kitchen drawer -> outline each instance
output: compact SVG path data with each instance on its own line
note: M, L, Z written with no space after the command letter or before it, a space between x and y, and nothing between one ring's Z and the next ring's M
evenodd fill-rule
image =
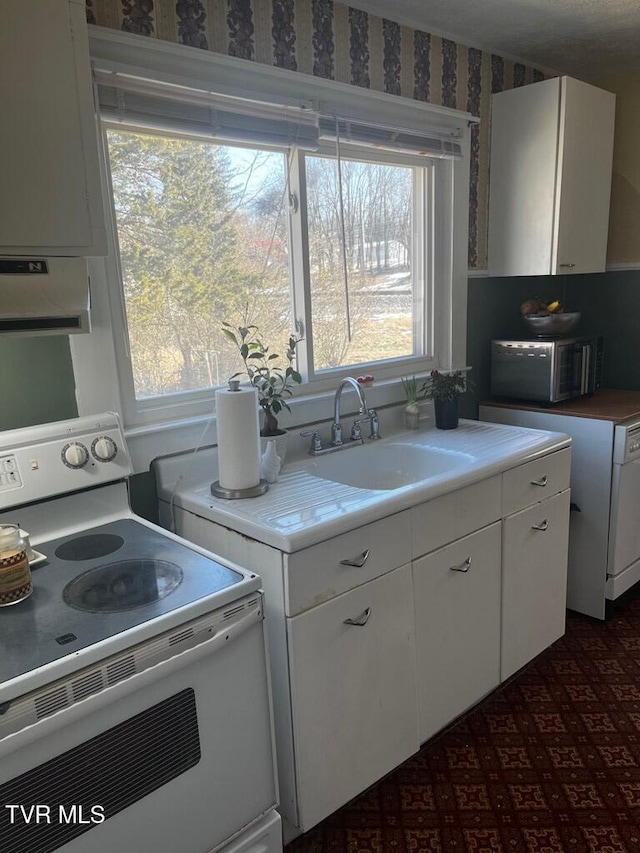
M405 511L353 530L298 552L284 555L285 579L285 611L287 616L292 616L323 602L411 561L411 520L410 511Z
M500 519L501 515L502 482L499 475L442 496L412 508L412 547L414 559Z
M505 472L503 476L503 513L504 517L541 501L568 488L570 481L570 473L571 451L567 448L548 455Z

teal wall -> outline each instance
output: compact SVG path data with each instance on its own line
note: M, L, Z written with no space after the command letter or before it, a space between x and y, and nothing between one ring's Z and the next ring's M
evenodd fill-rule
M468 289L468 338L467 363L472 366L473 390L463 398L462 413L468 417L477 417L477 403L489 396L490 380L490 341L495 338L525 337L526 331L520 319L519 305L528 298L560 299L567 311L581 311L582 317L575 335L603 335L604 342L603 387L640 391L640 308L638 304L640 293L640 270L594 274L554 277L470 278Z
M74 417L77 415L75 388L68 336L61 335L42 337L0 337L0 385L2 396L0 408L0 431Z

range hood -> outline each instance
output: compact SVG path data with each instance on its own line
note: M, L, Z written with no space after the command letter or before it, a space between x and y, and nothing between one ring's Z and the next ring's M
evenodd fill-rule
M90 305L88 273L85 258L72 257L47 258L39 257L12 257L0 256L0 335L44 335L85 333L90 331L89 309Z

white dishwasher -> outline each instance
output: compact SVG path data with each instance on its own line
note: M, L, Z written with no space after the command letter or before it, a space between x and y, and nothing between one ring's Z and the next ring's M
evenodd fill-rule
M614 441L607 582L606 594L608 599L616 599L640 579L640 421L616 426Z
M572 437L571 496L567 608L602 620L612 613L614 602L640 580L640 419L635 395L629 400L632 391L597 391L592 398L584 397L549 408L528 408L524 405L490 402L480 405L479 420L538 429L562 431ZM622 420L633 407L637 413Z

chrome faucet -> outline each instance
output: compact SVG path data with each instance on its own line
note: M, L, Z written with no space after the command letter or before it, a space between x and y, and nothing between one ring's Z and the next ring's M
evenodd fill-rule
M339 384L335 394L334 403L334 421L331 428L331 441L329 446L323 447L318 427L300 433L301 436L311 436L311 445L308 453L313 456L321 455L345 448L354 447L364 443L361 432L361 422L368 420L371 425L370 440L380 439L379 428L379 420L376 410L368 408L363 387L353 377L345 377ZM359 405L359 417L354 420L350 433L350 441L346 443L343 440L343 428L341 422L341 398L344 387L352 386L358 395Z
M334 420L331 430L331 446L339 446L343 444L343 432L340 418L341 416L340 410L341 396L344 388L350 385L356 392L358 396L360 405L359 414L362 416L366 414L368 410L364 390L358 382L353 377L345 377L339 384L334 397Z
M331 445L335 447L343 445L343 434L340 407L342 393L345 387L352 386L356 392L360 403L359 412L360 417L354 421L350 437L351 441L357 441L362 442L361 425L361 420L369 420L371 424L370 440L380 438L378 417L376 411L368 408L364 389L353 377L345 377L340 383L336 391L334 401L334 420L331 430Z

